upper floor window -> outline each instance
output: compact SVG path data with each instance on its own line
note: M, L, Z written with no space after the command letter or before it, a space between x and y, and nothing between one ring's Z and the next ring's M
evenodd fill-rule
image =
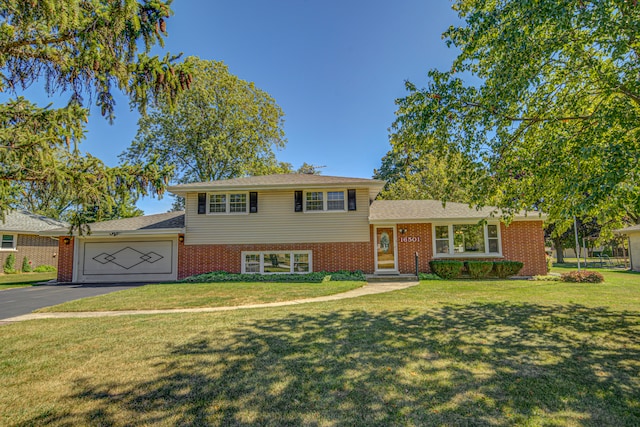
M435 256L471 256L498 255L501 253L499 232L499 226L496 224L457 224L435 225L433 231Z
M222 193L220 194L209 194L209 208L208 213L214 214L223 213L248 213L247 193Z
M1 250L12 250L16 248L16 235L12 234L3 234L2 237L0 247Z
M309 191L305 193L305 211L345 211L345 191Z

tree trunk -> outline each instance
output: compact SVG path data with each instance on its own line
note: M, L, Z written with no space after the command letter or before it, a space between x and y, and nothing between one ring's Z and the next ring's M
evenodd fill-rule
M554 238L553 241L557 256L557 263L564 263L563 248L562 239L560 238Z

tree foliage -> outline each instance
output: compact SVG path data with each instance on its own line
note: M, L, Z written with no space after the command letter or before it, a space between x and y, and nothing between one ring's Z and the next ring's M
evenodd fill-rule
M398 101L397 119L392 130L401 142L409 135L418 143L417 150L449 157L464 152L463 178L478 181L472 202L480 205L492 203L510 212L522 210L543 210L553 220L565 221L575 216L586 219L595 218L608 227L617 227L623 219L637 221L640 210L640 78L640 39L640 10L635 1L611 0L561 0L513 1L457 0L454 5L464 25L449 28L444 34L447 44L461 50L448 71L430 70L428 85L421 89L407 82L408 96Z
M4 1L0 7L0 90L16 97L0 105L0 211L18 205L29 183L44 183L54 189L72 190L73 203L79 207L95 205L97 201L108 208L117 204L112 195L130 193L134 196L162 193L170 170L151 164L127 164L111 169L93 156L81 154L77 145L83 138L88 115L87 106L94 102L108 119L114 119L114 89L129 96L131 105L142 111L159 100L171 103L178 93L190 85L191 79L188 67L169 54L163 58L147 55L153 46L162 45L166 30L166 18L170 16L170 1L152 0L137 1L85 0ZM62 108L40 107L19 96L20 91L40 82L49 95L69 94L68 105ZM76 216L74 226L80 226L82 221Z
M246 175L260 175L287 171L290 165L278 163L272 149L284 147L283 113L270 95L256 87L253 83L247 82L230 73L226 65L221 62L203 60L190 56L186 60L193 72L193 85L177 97L175 111L161 104L139 120L139 130L133 143L120 158L131 161L148 161L156 156L161 164L175 165L174 180L181 183L225 179Z

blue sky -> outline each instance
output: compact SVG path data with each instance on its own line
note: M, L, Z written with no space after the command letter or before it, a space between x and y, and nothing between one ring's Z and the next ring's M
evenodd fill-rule
M426 86L426 73L431 68L448 69L457 51L446 47L440 35L458 19L448 0L323 0L223 0L217 1L175 0L172 5L175 14L167 22L166 51L226 62L232 73L269 93L285 113L286 148L276 152L276 157L297 167L304 162L325 166L321 174L369 178L379 165L382 157L389 150L388 129L394 119L394 100L405 95L404 81L408 79L419 86ZM130 110L126 99L119 96L114 125L110 125L93 108L88 126L87 139L80 147L113 166L118 163L118 155L127 148L136 134L138 113ZM162 200L144 198L137 205L148 214L166 212L173 198L165 196Z

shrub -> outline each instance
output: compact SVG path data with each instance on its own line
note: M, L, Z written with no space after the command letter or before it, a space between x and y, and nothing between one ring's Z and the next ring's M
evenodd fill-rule
M439 275L428 273L419 273L419 277L418 275L419 280L441 280L441 277L437 276Z
M561 276L561 280L565 282L578 283L600 283L604 281L604 277L599 272L591 271L570 271L572 272L563 273Z
M57 268L53 266L44 264L36 267L33 271L36 272L56 272L57 270Z
M551 270L553 266L553 258L549 255L545 255L546 262L547 266L547 272L551 271Z
M468 272L471 277L475 279L485 278L490 274L493 268L493 261L467 261L465 264Z
M429 264L432 272L444 279L452 279L460 277L462 270L463 266L463 262L459 261L451 260L433 260L429 262Z
M324 272L316 272L304 274L243 274L229 273L222 270L213 272L190 276L181 280L181 282L194 283L236 282L269 282L312 283L319 283L330 280L333 281L366 281L364 274L360 271L353 272L345 271L340 271L332 273Z
M561 276L557 275L548 275L544 276L538 275L533 277L529 280L538 281L562 281Z
M31 272L32 270L31 262L30 262L26 256L23 258L22 267L22 272Z
M11 252L7 257L5 261L4 268L4 273L7 274L11 274L16 273L15 266L15 255Z
M518 261L495 261L493 264L493 273L498 277L503 279L512 276L516 275L523 267L523 263Z

